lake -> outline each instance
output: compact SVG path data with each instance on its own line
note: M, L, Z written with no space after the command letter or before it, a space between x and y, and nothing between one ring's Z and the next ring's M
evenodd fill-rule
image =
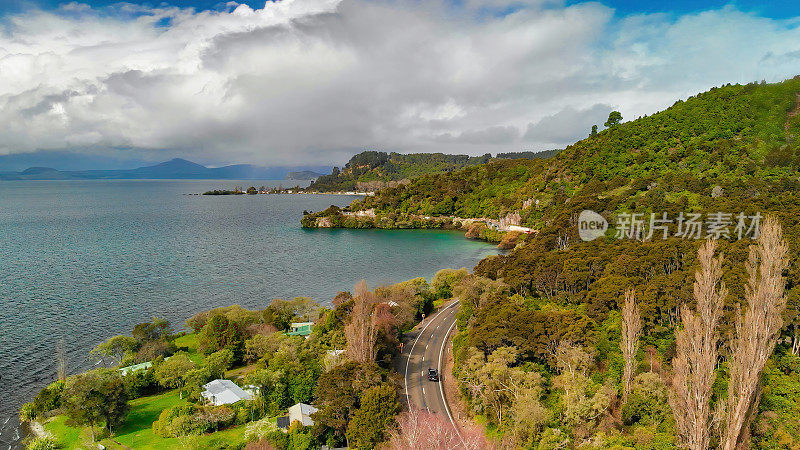
M287 181L141 180L96 180L88 181L0 181L0 427L0 449L13 444L18 434L16 419L18 407L55 378L56 343L63 338L70 374L93 367L87 352L99 342L115 334L128 334L134 325L156 316L170 319L178 329L195 312L236 303L248 308L265 308L273 298L311 297L325 305L338 291L348 290L362 278L372 286L423 276L429 278L440 268L472 267L482 258L497 251L491 245L466 239L458 232L412 230L304 230L298 224L304 210L317 211L334 204L342 207L358 197L334 195L298 195L212 196L185 195L219 188L230 189L236 186L295 185Z

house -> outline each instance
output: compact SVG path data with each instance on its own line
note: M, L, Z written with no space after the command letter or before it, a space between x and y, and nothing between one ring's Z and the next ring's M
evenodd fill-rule
M309 336L312 331L314 323L312 322L302 322L300 323L291 323L289 331L286 334L290 336Z
M319 410L313 406L303 403L297 403L289 408L289 424L293 423L294 421L298 421L304 426L310 426L314 425L314 421L310 416Z
M152 365L152 361L145 362L120 368L118 370L123 377L129 374L149 369ZM165 361L171 358L166 356Z
M216 406L236 403L242 400L250 400L254 399L253 393L244 390L230 380L217 379L204 385L204 390L200 395L211 404Z
M302 426L313 426L314 422L311 415L319 410L313 406L303 403L297 403L289 408L287 416L277 418L277 427L284 429L288 429L290 425L296 421L301 423Z
M146 362L129 366L118 369L118 370L123 377L129 374L148 369L152 366L152 361Z

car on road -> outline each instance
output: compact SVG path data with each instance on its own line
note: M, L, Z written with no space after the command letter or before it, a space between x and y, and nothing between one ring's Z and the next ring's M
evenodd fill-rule
M428 372L428 377L429 381L439 382L439 376L437 370L429 367Z

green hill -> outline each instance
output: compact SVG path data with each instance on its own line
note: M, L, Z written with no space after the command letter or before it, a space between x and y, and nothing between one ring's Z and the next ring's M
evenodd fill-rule
M426 174L454 171L469 166L485 163L492 159L490 154L477 157L471 157L467 155L451 155L439 153L429 153L405 154L370 151L366 151L353 156L350 160L341 170L336 166L330 175L325 175L318 178L308 189L312 191L373 191L391 185L407 183L413 178Z
M665 111L612 127L568 147L546 161L535 159L511 159L495 160L448 173L424 175L406 184L382 190L375 195L352 205L353 210L374 208L377 214L474 217L498 218L510 212L521 211L523 224L539 228L564 209L564 202L575 196L592 194L606 208L617 206L613 199L657 200L657 207L666 200L698 206L710 196L711 190L718 185L732 198L765 183L771 185L783 179L791 181L800 167L800 147L795 137L800 131L800 125L797 114L800 79L796 78L779 84L726 85L676 103ZM537 208L522 208L531 199Z
M720 355L711 402L712 408L722 407L727 396L731 338L738 308L746 304L745 285L749 277L745 270L752 235L738 228L738 214L753 224L752 216L772 214L780 220L789 246L790 264L786 274L788 302L778 345L763 372L761 394L744 439L751 449L796 448L800 445L800 402L796 394L800 389L800 270L797 261L800 239L800 77L774 84L725 85L677 103L665 111L614 126L568 147L549 160L495 160L448 173L421 176L407 184L382 190L341 210L335 208L303 217L304 226L380 227L385 228L464 227L463 218L497 218L519 214L519 223L536 231L510 244L511 252L485 259L453 289L462 301L454 343L455 377L472 387L461 394L473 412L487 422L490 429L520 448L565 448L583 441L581 448L677 448L675 423L667 398L681 307L694 305L692 291L699 244L712 233L715 217L725 217L725 233L716 235L724 258L723 279L729 290L720 324ZM625 403L621 399L620 303L627 288L633 288L644 325L632 396ZM597 211L610 225L604 236L588 242L579 237L578 221L583 210ZM531 381L531 394L517 398L494 398L490 386L501 386L507 373ZM701 233L680 236L678 222L698 213ZM580 358L580 376L565 377L564 360L573 357ZM499 241L501 233L472 225L468 234ZM669 217L666 238L649 220ZM632 213L643 221L642 234L631 233ZM546 447L553 439L563 446Z

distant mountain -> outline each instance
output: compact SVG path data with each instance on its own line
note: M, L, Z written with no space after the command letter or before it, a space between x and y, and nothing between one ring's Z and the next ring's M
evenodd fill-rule
M289 172L284 179L289 180L314 180L325 174L323 174L308 170L303 171L297 171Z
M47 167L32 167L19 172L8 172L0 173L0 180L48 180L93 179L242 179L271 180L284 179L288 173L308 173L320 175L304 167L263 167L246 164L240 164L211 168L183 159L177 158L159 164L131 169L97 170L80 170L62 171ZM313 167L317 170L325 170L325 168ZM297 169L306 169L301 171Z

